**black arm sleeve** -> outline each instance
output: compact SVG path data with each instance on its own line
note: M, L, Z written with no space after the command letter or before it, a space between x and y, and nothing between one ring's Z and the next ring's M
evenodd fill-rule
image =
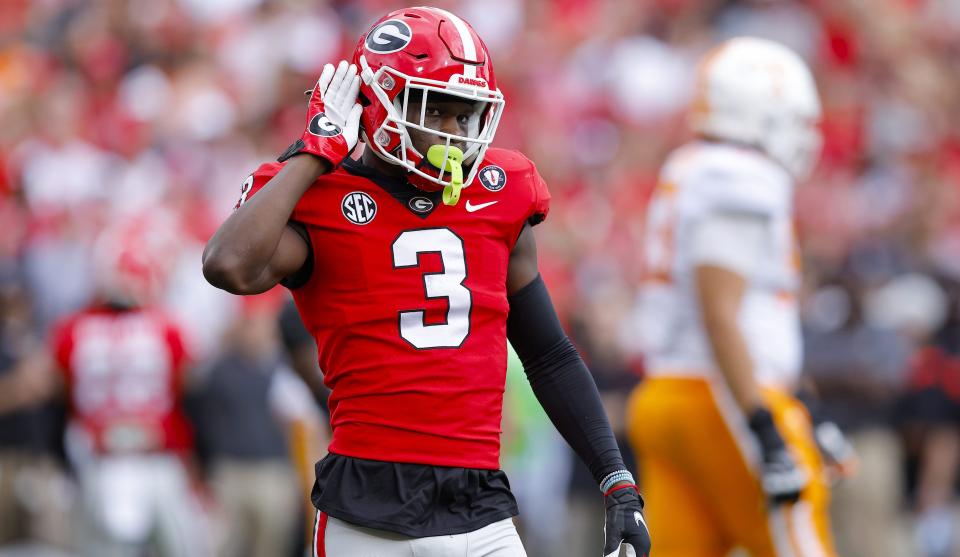
M520 358L535 395L557 429L589 469L598 484L608 473L625 468L619 448L603 407L593 378L576 349L563 331L543 279L539 276L509 299L510 308L507 323L507 336Z

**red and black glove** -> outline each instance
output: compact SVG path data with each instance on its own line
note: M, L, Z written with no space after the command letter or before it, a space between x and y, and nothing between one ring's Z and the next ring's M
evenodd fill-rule
M363 107L357 102L360 84L356 66L342 60L336 68L330 63L325 66L310 97L307 112L307 124L302 136L277 159L282 162L297 154L308 153L326 159L335 169L349 154L358 143L360 118Z
M604 557L615 557L619 555L621 545L626 546L626 557L649 557L651 546L650 534L643 516L643 502L635 485L629 484L621 484L612 488L605 493L605 505L606 509Z

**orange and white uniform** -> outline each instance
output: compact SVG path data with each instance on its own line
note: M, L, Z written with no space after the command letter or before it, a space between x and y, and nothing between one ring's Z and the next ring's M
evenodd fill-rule
M648 212L645 257L648 274L641 288L637 330L649 377L630 397L628 423L630 438L638 457L649 526L654 534L657 557L722 557L739 546L753 557L830 557L834 555L826 515L828 496L807 410L791 395L801 369L802 348L797 298L800 276L792 213L793 179L783 167L759 151L719 142L697 141L675 151L665 165ZM747 281L738 321L766 402L785 441L813 480L797 504L777 507L767 506L757 473L760 466L759 449L716 364L701 318L694 272L700 264L715 264L734 270Z

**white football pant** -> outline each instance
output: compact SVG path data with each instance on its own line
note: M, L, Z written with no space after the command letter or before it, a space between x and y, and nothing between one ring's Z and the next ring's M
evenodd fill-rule
M140 555L151 540L156 540L164 557L202 557L208 554L207 545L202 534L203 520L192 491L188 474L181 460L176 456L160 454L104 456L85 463L79 475L89 526L93 531L89 533L81 549L84 555L100 557L123 557Z
M505 519L468 533L420 538L413 538L386 531L360 527L319 512L317 519L313 557L527 557L512 519Z

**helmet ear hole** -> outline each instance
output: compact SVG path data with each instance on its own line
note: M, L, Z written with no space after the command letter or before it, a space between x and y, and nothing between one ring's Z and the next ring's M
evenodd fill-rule
M365 108L369 107L372 103L370 99L361 91L358 96L358 99L362 107Z

